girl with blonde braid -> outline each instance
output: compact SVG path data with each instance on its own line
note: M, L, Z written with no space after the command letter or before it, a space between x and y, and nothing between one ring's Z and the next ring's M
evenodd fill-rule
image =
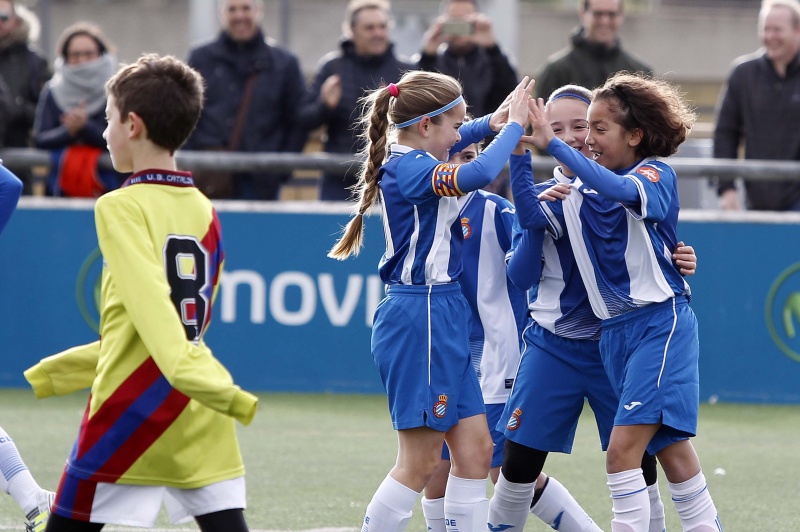
M533 84L526 76L494 114L464 123L466 107L458 81L438 73L416 71L405 74L398 83L374 91L367 97L362 120L365 129L367 158L358 181L358 211L328 256L342 260L358 252L362 244L363 216L378 199L382 205L386 250L379 264L379 274L389 290L376 310L372 335L372 354L388 396L390 413L399 441L397 460L368 505L361 532L388 532L404 530L415 502L439 464L444 440L450 448L452 464L445 495L445 516L448 531L470 532L486 530L488 506L486 487L493 445L488 429L481 390L469 356L469 309L458 282L462 269L461 252L463 241L457 198L487 185L501 171L528 123L528 104ZM446 163L449 155L498 131L494 141L474 161L463 165ZM397 143L387 147L389 133L396 134Z

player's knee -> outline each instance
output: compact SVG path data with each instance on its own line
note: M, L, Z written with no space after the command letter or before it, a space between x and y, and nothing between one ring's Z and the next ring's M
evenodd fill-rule
M504 453L502 471L505 478L509 481L515 483L531 483L537 480L542 471L548 453L507 440L504 447Z

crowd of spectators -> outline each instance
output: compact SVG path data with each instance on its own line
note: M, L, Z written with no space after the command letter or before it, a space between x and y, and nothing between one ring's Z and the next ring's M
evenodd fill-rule
M391 39L392 15L389 0L350 0L346 7L339 47L322 57L310 81L304 78L297 56L273 42L263 31L264 0L220 0L220 32L212 41L190 50L188 63L201 73L206 83L205 108L198 124L183 150L246 152L300 152L319 142L326 153L355 154L365 145L356 121L360 98L369 91L399 79L403 72L416 69L442 72L461 80L470 116L481 116L494 110L517 83L518 75L512 61L497 43L491 18L481 11L478 0L442 0L440 13L425 31L418 54L409 59L398 55ZM98 170L97 158L106 148L102 137L105 99L101 88L116 66L113 46L98 27L83 22L67 28L60 38L53 68L31 44L30 28L36 16L14 0L0 0L0 136L3 147L33 146L51 151L51 171L45 182L47 195L96 196L119 185L122 176ZM790 116L799 97L795 80L800 74L800 6L796 0L764 0L758 27L764 50L737 60L720 96L714 140L714 157L735 158L746 139L745 158L800 160L800 151L793 142L772 143L769 132L782 124L790 129L785 138L793 139ZM536 75L536 95L546 98L555 89L569 83L595 88L620 70L654 73L652 68L622 47L618 32L624 20L624 0L579 0L578 21L566 48L550 56ZM277 200L290 172L196 172L197 184L212 198ZM752 209L800 210L800 183L746 182L747 206ZM318 199L339 201L349 199L356 165L343 165L340 172L325 172L319 180ZM721 208L741 209L733 182L726 180L719 183ZM26 193L31 193L32 177L21 168Z

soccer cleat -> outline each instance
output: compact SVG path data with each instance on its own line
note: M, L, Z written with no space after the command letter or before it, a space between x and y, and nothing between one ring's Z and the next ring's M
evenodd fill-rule
M42 490L37 497L38 506L27 515L27 522L25 528L26 532L44 532L55 497L55 493L50 491Z

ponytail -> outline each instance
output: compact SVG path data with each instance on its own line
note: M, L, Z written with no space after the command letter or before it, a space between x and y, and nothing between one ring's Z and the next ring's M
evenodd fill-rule
M363 165L358 181L354 187L358 192L358 201L356 213L346 226L342 235L328 254L328 257L340 260L344 260L352 255L358 255L363 243L363 217L376 201L378 194L378 173L386 157L387 149L387 133L389 125L388 117L390 98L390 92L384 88L376 90L365 98L365 108L360 121L368 141L364 151L367 157Z

